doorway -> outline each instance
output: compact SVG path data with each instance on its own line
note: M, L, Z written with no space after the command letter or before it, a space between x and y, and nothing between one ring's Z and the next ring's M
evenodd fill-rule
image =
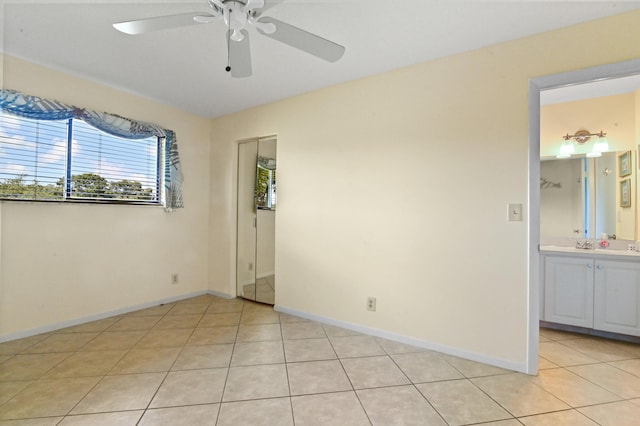
M275 301L276 278L275 273L275 218L277 202L276 156L277 146L275 137L266 138L242 142L238 144L237 212L236 296L262 303L273 305Z
M577 85L596 81L613 79L640 74L640 60L628 61L531 79L529 83L529 214L529 236L528 240L529 262L529 291L528 324L527 373L536 375L538 368L538 357L539 327L541 300L540 265L539 253L540 241L540 97L541 91Z

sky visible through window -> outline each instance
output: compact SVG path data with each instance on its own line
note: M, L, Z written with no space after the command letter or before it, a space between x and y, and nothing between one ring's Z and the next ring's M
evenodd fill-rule
M68 120L53 121L29 120L0 112L0 187L5 186L4 194L0 193L0 197L6 195L6 187L9 181L16 183L19 179L22 185L38 186L53 191L56 186L59 196L49 196L43 198L61 198L66 182L68 159L70 157L71 196L79 197L157 200L158 148L158 139L154 137L141 140L122 139L105 133L79 120L72 120L71 156L68 155ZM96 195L96 185L100 186L100 195ZM40 193L48 193L44 189Z

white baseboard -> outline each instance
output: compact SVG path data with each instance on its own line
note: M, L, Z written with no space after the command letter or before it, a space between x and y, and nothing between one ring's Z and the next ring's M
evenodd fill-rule
M212 290L204 290L161 299L97 314L60 322L23 331L7 334L0 337L0 343L28 337L90 322L128 313L157 306L164 304L177 302L183 300L207 294L227 299L233 299L235 296Z
M431 342L424 341L410 337L378 329L334 319L278 305L274 305L274 310L284 313L304 318L318 322L351 330L361 333L423 348L490 365L519 372L526 373L526 365L523 363L518 363L503 359L447 346Z

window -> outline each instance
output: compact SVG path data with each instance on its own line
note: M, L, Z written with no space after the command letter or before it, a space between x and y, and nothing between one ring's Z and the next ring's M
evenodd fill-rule
M159 203L161 138L155 136L144 139L126 139L107 134L78 119L52 120L32 120L0 112L0 199L71 201L75 200L111 202Z
M268 209L275 210L276 204L276 171L268 169L258 165L256 177L256 201L258 209Z

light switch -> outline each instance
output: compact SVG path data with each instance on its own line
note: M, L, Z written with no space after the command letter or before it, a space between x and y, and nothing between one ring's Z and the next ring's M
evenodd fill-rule
M510 222L517 221L522 221L522 204L518 203L512 203L508 204L508 219Z

